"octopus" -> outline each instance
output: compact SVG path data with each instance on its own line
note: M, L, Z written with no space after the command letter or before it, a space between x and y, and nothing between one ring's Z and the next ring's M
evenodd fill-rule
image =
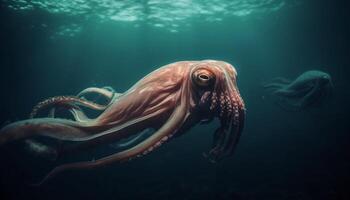
M311 107L319 104L325 100L329 98L332 93L333 86L332 81L330 75L324 72L316 70L312 70L304 72L300 75L293 81L287 79L282 77L277 77L270 83L264 85L265 88L272 91L272 94L278 98L277 103L283 108L289 110L299 110Z
M81 152L87 149L95 148L108 144L113 144L122 150L100 158L86 161L80 161L59 165L46 175L40 184L60 173L67 170L78 169L92 169L113 163L131 160L148 154L172 139L183 134L196 124L210 122L215 118L219 118L219 126L214 134L211 150L206 153L206 157L211 161L215 162L232 155L241 135L244 126L245 116L245 106L237 86L237 71L232 65L224 61L208 60L201 61L180 61L166 65L152 72L140 80L124 93L117 93L110 87L99 88L95 87L90 87L73 96L58 96L47 99L39 103L34 107L29 119L15 122L4 127L0 131L0 145L4 145L14 141L25 141L33 151L46 156L68 155L73 152ZM45 144L36 139L38 136L48 138L55 141L60 145ZM87 97L93 94L105 98L105 105ZM100 112L96 118L89 117L86 112L87 108ZM59 116L58 110L66 110L70 117ZM66 140L70 145L64 145ZM38 117L40 113L45 116Z

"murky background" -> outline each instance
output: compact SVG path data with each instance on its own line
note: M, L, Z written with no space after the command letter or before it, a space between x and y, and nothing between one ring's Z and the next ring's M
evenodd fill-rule
M112 165L95 170L66 172L61 174L39 189L27 186L58 163L48 163L36 158L25 156L16 148L1 148L0 170L1 199L225 199L266 199L271 200L296 199L350 199L350 150L349 107L350 98L349 79L350 53L348 4L339 1L269 0L177 0L144 0L124 1L102 0L63 0L59 1L41 0L3 0L0 4L0 82L2 86L0 102L0 124L27 118L33 106L45 98L58 95L71 95L91 86L111 86L119 92L125 91L146 74L168 63L183 60L215 59L224 60L234 65L238 72L238 85L247 107L247 117L245 129L235 155L217 164L211 163L201 155L210 148L213 133L217 125L216 121L208 125L199 125L145 157L126 163ZM295 112L287 111L278 106L262 85L275 77L281 76L293 79L303 72L312 69L321 70L331 75L334 86L332 98L323 105Z

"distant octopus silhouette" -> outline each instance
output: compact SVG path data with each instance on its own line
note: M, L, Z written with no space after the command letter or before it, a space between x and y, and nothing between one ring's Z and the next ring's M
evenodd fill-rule
M201 61L182 61L169 64L154 71L140 80L132 87L124 93L116 93L110 88L88 88L75 96L60 96L47 99L35 106L31 115L32 119L15 122L4 127L0 132L0 145L16 140L25 139L38 151L44 153L48 151L53 154L67 154L73 150L79 152L83 149L87 149L124 140L133 146L111 155L94 160L64 164L55 168L43 179L42 183L63 171L73 169L90 169L116 162L124 161L145 155L157 148L174 137L180 135L199 122L210 122L213 118L218 117L221 125L214 133L212 149L206 155L212 161L219 161L224 157L232 155L241 135L245 119L245 107L237 86L236 79L237 73L234 67L227 62L212 60L205 60ZM45 146L30 138L35 136L42 136L60 141L69 141L75 145L67 147ZM109 103L105 105L87 99L87 96L95 93L108 98ZM96 119L89 119L83 111L82 106L95 110L103 111ZM68 110L75 120L56 118L58 108ZM143 131L150 128L155 130L153 134L139 141L136 140ZM49 117L41 118L32 118L44 110L50 110Z
M311 70L305 72L300 75L293 81L280 77L276 78L270 83L264 85L265 88L272 90L272 94L278 97L277 103L283 108L289 110L298 110L307 108L318 104L322 102L330 96L332 92L333 88L332 81L330 75L324 72L315 70Z

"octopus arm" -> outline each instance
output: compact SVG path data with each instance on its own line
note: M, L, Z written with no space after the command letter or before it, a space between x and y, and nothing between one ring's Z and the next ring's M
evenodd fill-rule
M182 105L175 109L175 110L164 125L159 129L151 136L142 142L131 148L123 151L97 160L65 164L57 167L50 172L38 185L40 185L56 175L62 172L67 170L78 169L91 169L102 166L110 164L116 162L120 162L124 161L129 160L135 157L145 155L161 145L162 143L166 141L173 136L173 135L181 125L185 122L188 115L186 111L186 105Z
M91 87L87 88L83 90L76 96L81 97L82 97L86 95L91 93L95 93L97 94L105 97L109 100L111 100L115 94L115 90L114 92L113 88L109 87L100 88L94 87ZM118 92L117 94L119 94Z
M275 91L274 90L274 94L282 97L297 98L299 98L303 96L312 90L314 86L309 84L301 86L298 86L298 89L293 88L292 86L288 86L284 88L281 88Z
M38 135L42 136L46 136L51 138L63 140L75 140L76 138L85 137L91 134L83 130L91 127L86 124L64 119L50 118L39 118L37 119L30 119L17 122L10 124L6 126L0 130L0 145L16 140L23 139Z
M299 106L301 107L305 107L317 101L317 97L318 99L321 95L322 91L320 88L320 84L318 81L311 90L301 99L300 104Z

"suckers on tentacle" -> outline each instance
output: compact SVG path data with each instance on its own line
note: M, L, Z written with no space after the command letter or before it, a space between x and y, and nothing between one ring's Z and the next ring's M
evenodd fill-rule
M35 106L30 114L29 118L33 118L37 115L39 111L48 107L51 106L67 105L71 104L76 105L76 104L84 106L90 108L98 110L102 110L106 109L106 106L105 105L101 105L87 100L85 99L73 96L55 96L57 97L52 97L40 102Z

